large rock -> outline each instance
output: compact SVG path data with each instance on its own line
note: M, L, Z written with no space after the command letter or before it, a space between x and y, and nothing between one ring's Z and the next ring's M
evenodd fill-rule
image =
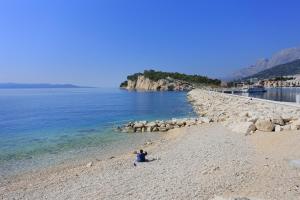
M175 123L179 126L183 126L187 123L183 120L177 120L177 123Z
M281 116L284 121L285 122L289 122L294 118L289 114L283 113Z
M136 123L135 123L133 127L136 128L140 128L144 127L144 123L138 122Z
M291 130L291 125L289 124L285 125L281 128L284 130Z
M274 126L273 122L269 119L258 119L255 124L255 125L257 129L258 130L266 132L271 132L272 130L273 132Z
M204 123L210 123L212 120L207 117L202 117L198 120L200 120Z
M160 132L164 132L168 131L168 128L164 127L160 127L158 128Z
M259 119L257 117L253 116L252 116L246 120L249 122L256 123L256 121Z
M283 118L282 117L278 115L274 115L274 117L273 115L271 119L274 124L282 126L285 124Z
M174 126L170 124L166 124L166 128L169 129L169 130L174 128Z
M291 130L299 130L300 128L300 120L299 119L294 121L293 121L291 125Z
M232 125L231 124L232 130L232 131L245 134L246 135L250 134L250 133L255 131L256 130L256 126L251 122L238 122L240 123L236 123Z
M152 128L158 125L156 124L158 123L152 122L150 122L146 124L146 127L151 127Z
M279 132L283 130L283 127L279 125L276 125L275 128L275 132Z

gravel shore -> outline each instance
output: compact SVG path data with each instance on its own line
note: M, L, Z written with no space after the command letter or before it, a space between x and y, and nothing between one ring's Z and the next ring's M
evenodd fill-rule
M148 143L142 148L148 151L151 162L134 164L135 155L131 152L101 160L90 159L87 163L80 165L70 163L20 175L0 180L0 199L105 199L109 200L114 199L187 199L220 200L295 200L300 199L300 121L298 117L299 109L289 105L278 105L271 102L264 102L257 100L251 100L239 97L199 90L195 90L189 93L189 97L199 115L212 118L213 123L197 123L172 129L165 133L160 140ZM273 126L270 130L260 127L259 120L263 120ZM249 135L249 128L242 131L243 123L255 126ZM281 129L277 132L272 132L275 125ZM284 129L287 125L295 128ZM134 146L131 151L141 148ZM134 134L148 134L146 133L130 133Z
M52 169L18 176L8 180L1 180L0 199L216 199L232 199L240 197L251 199L299 199L300 193L300 169L289 165L289 161L300 157L299 145L300 135L297 131L277 134L271 133L259 133L249 136L233 132L218 123L212 123L171 130L165 134L165 138L145 147L149 154L149 158L153 158L154 162L140 163L134 168L133 163L135 155L131 153L100 161L92 161L88 165L56 167Z

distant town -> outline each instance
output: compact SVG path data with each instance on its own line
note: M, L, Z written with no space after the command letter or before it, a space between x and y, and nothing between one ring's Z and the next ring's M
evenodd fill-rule
M223 84L223 86L240 88L241 87L249 87L254 85L257 86L261 86L267 88L286 87L300 87L300 75L295 75L291 76L288 76L278 77L267 79L265 79L251 78L247 80L235 81L230 82L226 84Z

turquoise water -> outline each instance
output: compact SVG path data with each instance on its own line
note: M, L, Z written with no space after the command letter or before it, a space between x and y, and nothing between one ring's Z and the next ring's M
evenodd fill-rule
M30 161L31 165L35 165L35 160L46 158L43 162L53 162L62 155L75 157L73 152L80 152L85 153L91 149L95 155L118 148L123 145L129 145L133 146L142 142L147 139L155 137L147 134L126 134L113 131L113 128L129 121L138 120L168 119L174 117L179 117L194 116L192 108L186 99L186 93L182 92L129 92L124 90L114 89L106 89L90 88L86 89L0 89L0 171L18 165L24 161Z

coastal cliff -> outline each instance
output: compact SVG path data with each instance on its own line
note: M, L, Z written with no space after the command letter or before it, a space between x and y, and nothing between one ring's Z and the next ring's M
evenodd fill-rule
M193 89L194 88L193 85L187 82L179 80L176 80L169 77L165 79L160 79L156 81L152 80L149 79L142 75L138 76L137 80L127 80L127 86L122 88L125 88L129 90L141 90L160 91L189 91Z
M120 87L128 90L135 90L158 91L189 91L193 89L197 86L203 85L218 86L220 85L221 81L217 79L210 79L204 76L194 75L189 75L178 73L163 72L151 70L145 70L144 73L138 73L128 76L126 81L121 83Z

